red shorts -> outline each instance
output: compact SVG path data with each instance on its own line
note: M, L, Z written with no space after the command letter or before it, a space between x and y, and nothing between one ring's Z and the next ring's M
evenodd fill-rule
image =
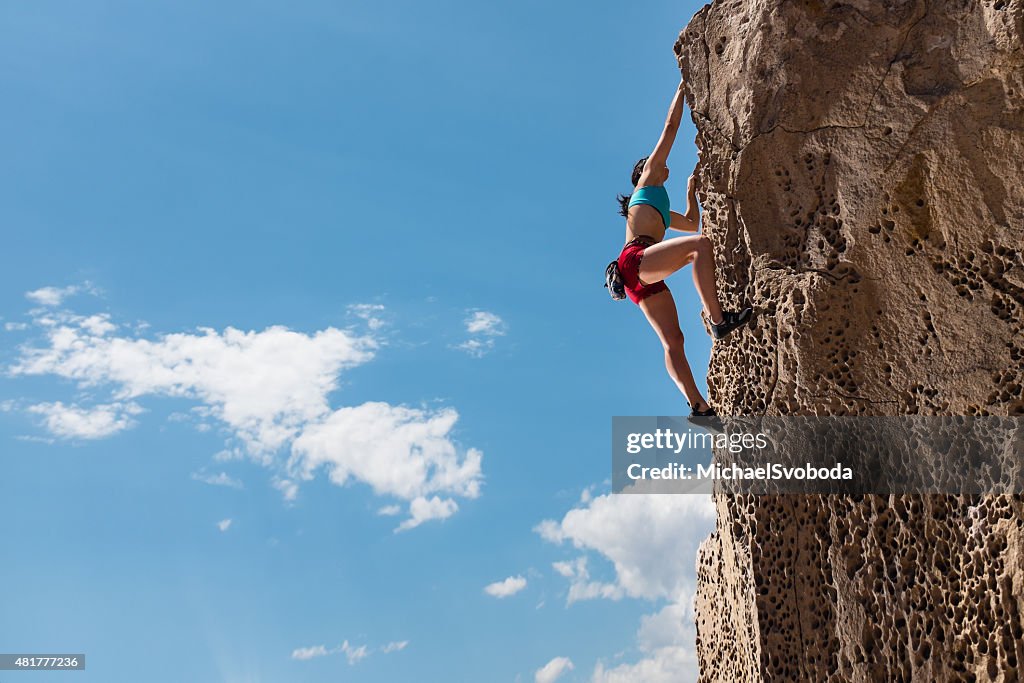
M664 291L669 291L663 280L649 284L641 284L639 277L639 269L645 249L654 242L633 240L625 245L618 258L618 265L627 296L637 305L642 300L654 294Z

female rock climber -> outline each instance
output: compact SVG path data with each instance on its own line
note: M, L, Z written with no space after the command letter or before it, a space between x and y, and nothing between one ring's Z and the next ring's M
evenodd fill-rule
M695 174L688 179L686 214L669 210L669 198L664 185L670 174L666 163L680 124L683 108L684 87L682 81L675 94L663 131L652 153L636 163L631 177L634 190L631 195L619 195L620 211L626 219L626 241L617 262L626 293L641 309L663 344L667 371L689 403L692 417L715 417L716 413L702 396L695 382L684 352L684 338L679 326L677 310L673 297L663 280L689 263L693 262L693 279L716 340L721 339L750 320L751 308L747 307L737 312L721 310L715 279L714 257L709 239L702 234L664 239L667 229L696 233L700 223Z

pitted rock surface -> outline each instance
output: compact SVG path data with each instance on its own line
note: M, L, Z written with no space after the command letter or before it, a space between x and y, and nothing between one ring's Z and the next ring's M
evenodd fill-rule
M709 4L693 17L676 46L703 160L700 176L705 228L715 245L720 289L728 308L748 301L756 309L753 324L714 346L708 381L712 400L721 413L755 415L1024 415L1024 13L1021 0L845 2L734 0ZM1024 681L1024 499L1010 496L788 496L717 496L718 530L701 546L696 628L702 681Z

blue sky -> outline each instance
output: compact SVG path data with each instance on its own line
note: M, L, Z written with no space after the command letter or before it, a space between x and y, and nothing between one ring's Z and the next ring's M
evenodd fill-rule
M5 477L0 478L0 529L6 541L0 651L85 651L88 670L75 674L2 674L1 680L133 681L156 660L148 681L555 681L682 680L693 672L690 604L695 546L712 525L707 502L687 496L607 496L611 415L683 414L685 403L664 372L660 345L634 305L611 302L601 285L604 266L620 249L624 230L613 197L626 189L633 162L652 148L679 78L671 47L698 4L398 3L34 3L0 6L0 88L4 98L0 191L5 259L0 274L0 433ZM696 375L703 376L710 347L687 270L671 278ZM696 156L688 113L674 151L669 191L678 207Z

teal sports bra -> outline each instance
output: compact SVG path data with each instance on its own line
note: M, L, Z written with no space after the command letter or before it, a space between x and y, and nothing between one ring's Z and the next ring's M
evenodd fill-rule
M635 190L632 194L628 203L628 207L635 205L642 204L651 206L658 210L661 214L666 228L670 226L671 221L669 196L664 186L643 186Z

